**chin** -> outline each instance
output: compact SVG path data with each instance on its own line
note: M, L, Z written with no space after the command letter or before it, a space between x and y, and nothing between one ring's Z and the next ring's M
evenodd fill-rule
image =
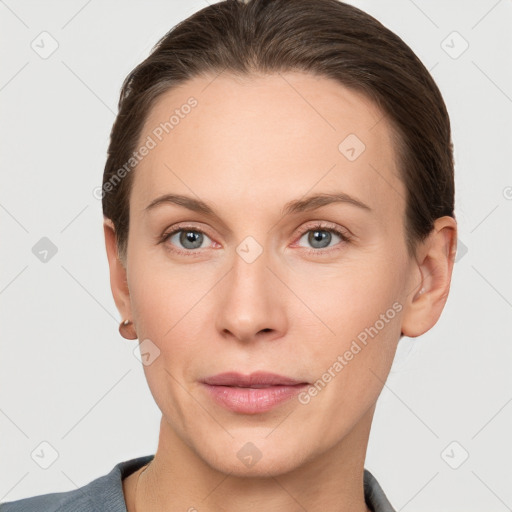
M303 464L307 457L297 448L301 444L298 440L287 447L267 439L255 439L255 441L242 441L234 439L228 446L210 446L206 454L203 450L198 452L202 459L210 466L217 471L237 477L275 477L293 471Z

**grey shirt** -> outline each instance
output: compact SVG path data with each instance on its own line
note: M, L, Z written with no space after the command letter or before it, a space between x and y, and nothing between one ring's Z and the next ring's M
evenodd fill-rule
M127 512L122 486L123 479L152 460L155 455L147 455L118 463L108 474L104 475L77 489L64 492L44 494L0 504L0 512L114 512ZM396 512L389 502L385 494L376 479L366 468L364 474L364 492L367 505L374 512Z

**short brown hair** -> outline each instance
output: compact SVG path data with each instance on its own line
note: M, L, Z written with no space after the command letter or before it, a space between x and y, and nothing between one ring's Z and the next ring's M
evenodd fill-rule
M204 8L178 24L159 40L148 57L133 69L123 82L119 102L119 111L111 132L107 159L103 175L102 204L104 217L111 219L114 225L119 256L124 263L126 259L129 222L129 200L134 172L123 173L123 178L115 183L116 174L130 159L137 146L144 123L157 98L174 87L197 76L226 71L239 75L261 74L292 71L301 71L334 79L344 86L365 94L384 112L397 135L394 139L400 174L406 189L405 233L409 254L413 255L417 244L431 232L435 219L445 215L454 217L454 167L449 116L440 91L427 69L404 41L371 16L355 7L336 0L225 0Z

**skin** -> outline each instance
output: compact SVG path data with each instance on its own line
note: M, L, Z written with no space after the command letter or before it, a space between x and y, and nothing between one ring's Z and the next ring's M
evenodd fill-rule
M122 318L130 318L139 341L149 338L161 352L151 364L143 367L152 394L162 414L158 447L154 459L135 486L141 469L123 480L128 511L184 510L215 511L367 511L363 490L363 468L375 405L391 366L400 335L417 337L436 324L448 296L455 253L457 224L452 217L438 218L431 234L418 248L414 258L407 254L404 228L405 188L398 175L390 126L380 110L369 99L326 78L296 72L240 79L227 74L198 77L162 96L152 109L142 131L141 142L192 95L199 103L142 161L136 169L130 201L130 222L126 268L118 257L112 222L106 218L104 228L113 297ZM403 306L307 405L293 399L265 413L251 415L232 412L214 403L198 381L204 377L231 370L247 374L260 369L315 383L366 327L372 326L395 302ZM315 193L342 191L370 206L371 212L347 203L333 203L311 211L282 216L281 209L286 202ZM154 198L167 193L183 194L210 203L218 219L170 203L145 213L144 209ZM177 235L157 243L180 221L205 234L200 249L184 247ZM332 238L316 245L308 236L316 221L323 221L353 235L347 243L332 232ZM349 161L337 148L348 134L356 134L367 148L355 161ZM264 251L250 264L235 250L248 235L254 238ZM248 468L236 455L250 441L262 452L260 461Z

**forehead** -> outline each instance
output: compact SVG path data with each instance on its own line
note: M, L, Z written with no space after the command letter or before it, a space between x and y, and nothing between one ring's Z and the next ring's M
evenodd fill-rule
M152 107L142 129L139 146L151 139L153 147L136 167L130 203L138 212L159 195L173 192L197 196L219 206L261 207L266 203L275 205L276 210L286 201L311 193L333 189L353 194L380 213L389 215L402 212L405 193L404 186L399 178L390 125L377 106L363 95L347 88L333 80L304 73L287 73L243 78L225 74L197 77L163 94Z

